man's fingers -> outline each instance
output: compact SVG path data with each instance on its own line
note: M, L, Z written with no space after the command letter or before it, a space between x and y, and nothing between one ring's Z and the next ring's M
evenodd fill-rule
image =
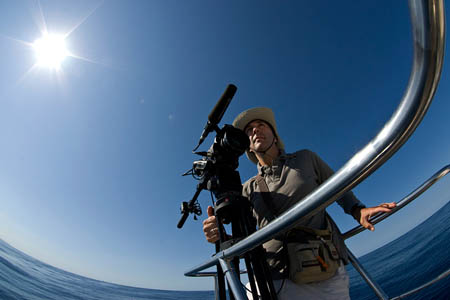
M207 241L211 243L214 243L219 240L219 231L217 225L216 217L214 215L214 210L212 206L208 206L207 210L208 218L203 221L203 230Z
M364 219L361 225L365 228L369 230L374 231L374 226L366 219Z
M377 213L381 212L385 212L387 213L392 211L390 210L396 206L396 204L394 203L385 203L375 207L371 208L370 212L370 216L372 216L376 214Z
M209 217L214 216L214 210L212 206L208 206L207 211L207 213Z
M211 228L210 227L207 231L204 226L204 230L206 238L208 242L213 243L219 240L219 232L217 227Z
M208 232L212 230L217 228L217 225L214 223L210 223L206 224L203 226L203 230L204 232Z
M379 213L390 213L392 208L396 207L396 203L394 202L390 202L392 203L383 203L378 206L369 208L365 208L361 209L360 214L360 224L365 228L369 230L374 231L374 227L369 221L369 219L373 216L377 215Z
M375 207L372 213L370 214L373 215L376 213L381 212L390 212L391 210L390 208L382 207Z
M218 235L211 237L207 237L207 241L211 243L214 243L218 241L219 239Z
M217 229L212 229L210 230L206 232L205 231L205 236L208 238L212 238L220 236L219 235L219 233Z
M216 224L216 218L215 216L211 216L209 217L203 221L203 224L204 226L208 224L212 223Z
M383 203L379 205L379 207L392 208L396 207L396 202L392 202L390 203Z

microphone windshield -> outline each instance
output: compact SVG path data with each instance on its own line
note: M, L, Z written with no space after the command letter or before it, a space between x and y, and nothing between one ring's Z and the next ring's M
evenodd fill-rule
M226 89L225 91L208 116L208 120L210 124L214 124L217 125L220 121L222 119L223 115L231 101L237 90L236 86L232 84L229 84Z

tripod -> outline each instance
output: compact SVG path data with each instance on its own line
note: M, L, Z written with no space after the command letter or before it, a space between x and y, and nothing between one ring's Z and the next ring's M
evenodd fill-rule
M201 214L201 209L197 201L198 197L202 190L208 190L212 192L217 200L214 204L214 208L219 232L219 240L216 244L216 252L226 249L256 231L256 221L253 217L250 202L242 196L242 186L240 176L236 170L238 166L238 159L249 146L249 139L242 131L226 124L223 129L215 128L217 135L214 143L208 152L195 152L204 157L200 160L194 161L193 168L182 175L191 175L199 181L193 198L189 202L182 202L181 212L182 216L177 226L181 228L190 213L194 213L194 219ZM259 299L258 290L263 300L277 299L270 272L266 259L266 252L261 245L236 258L230 263L239 277L239 259L244 258L247 270L253 299ZM217 279L219 290L219 300L226 300L225 276L220 264L217 264ZM231 223L232 239L227 238L223 225ZM230 300L235 298L230 291Z
M214 194L217 200L214 206L215 213L219 231L219 240L216 244L216 252L226 249L256 231L256 222L252 215L252 211L249 200L241 196L242 188L240 177L238 172L225 166L217 166L215 176L210 177L207 185ZM269 268L266 259L266 252L261 245L242 255L245 262L253 299L259 299L258 290L262 299L277 299L276 293ZM225 280L220 264L218 266L219 300L226 300L225 289ZM231 223L232 235L232 239L227 238L223 225ZM239 256L233 259L233 266L239 277ZM234 298L230 290L230 300Z

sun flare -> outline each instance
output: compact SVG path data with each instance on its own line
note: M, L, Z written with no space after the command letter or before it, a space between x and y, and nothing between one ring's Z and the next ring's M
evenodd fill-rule
M47 34L36 40L33 44L37 60L37 65L53 69L59 69L63 60L70 54L66 47L64 36L60 35L55 35Z

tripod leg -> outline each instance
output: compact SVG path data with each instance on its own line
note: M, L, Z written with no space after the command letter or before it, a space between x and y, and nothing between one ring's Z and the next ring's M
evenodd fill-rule
M254 274L252 266L250 260L250 258L248 254L245 254L244 258L246 266L248 278L249 280L251 291L254 300L259 298L258 293L257 287L256 287Z
M277 294L275 288L273 284L272 276L267 263L265 259L265 250L260 246L252 250L253 260L255 263L255 270L258 269L258 273L260 277L260 281L264 283L264 289L268 297L270 294L270 299L277 299Z
M242 285L242 284L238 278L237 274L232 265L230 261L226 261L225 259L219 258L219 262L221 265L227 280L229 286L231 291L234 293L234 297L239 300L243 300L247 299L245 290Z
M266 253L262 245L260 245L246 254L248 256L254 271L259 290L259 292L263 299L277 299L277 295L274 287L272 277L268 265L266 258ZM241 230L245 235L245 236L249 235L255 231L256 224L255 224L254 220L246 216L246 210L242 209L241 211L240 218L242 221L240 225ZM247 215L249 212L247 209Z
M273 299L270 295L269 286L268 288L269 283L267 282L272 279L267 277L259 261L261 259L265 260L265 258L261 257L259 257L253 253L250 254L250 255L254 272L255 272L255 276L257 283L260 295L261 295L262 299Z
M236 272L237 277L239 280L240 282L240 274L239 259L240 258L236 257L232 260L232 263L233 267ZM234 300L235 299L234 295L229 287L229 298L230 300Z
M226 300L226 292L225 279L223 271L221 266L219 265L221 264L217 264L217 275L218 293L216 293L216 300ZM220 247L219 243L217 241L216 246L216 253L219 251Z
M225 238L224 231L222 226L225 215L231 224L233 242L239 241L240 239L249 235L256 231L256 223L252 216L249 202L245 198L238 198L231 201L227 198L228 201L222 202L215 207L216 211L216 217L218 221L220 242L224 242ZM265 249L261 246L259 246L249 252L245 255L247 270L252 274L249 274L249 280L252 287L252 293L253 299L276 300L277 296L273 284L270 271L267 263ZM239 268L233 265L231 262L224 259L218 259L226 275L228 284L237 294L234 298L239 299L246 299L245 289L242 288L242 284L238 278ZM217 253L220 250L216 249ZM231 205L235 205L233 208Z

